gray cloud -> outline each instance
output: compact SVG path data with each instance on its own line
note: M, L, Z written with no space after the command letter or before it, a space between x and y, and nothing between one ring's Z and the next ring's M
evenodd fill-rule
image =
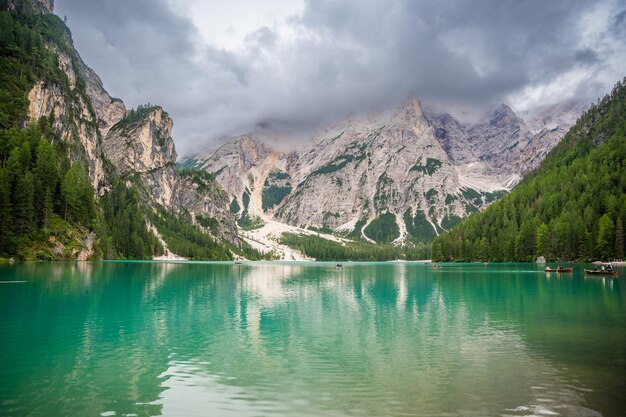
M111 94L134 106L148 101L163 105L174 118L176 124L175 137L180 153L186 154L228 135L240 134L260 126L280 126L285 129L310 128L354 112L385 108L415 95L427 101L453 106L488 107L507 100L515 109L510 97L525 96L526 106L574 96L594 100L625 74L617 62L625 62L624 12L615 1L558 0L544 1L485 0L481 2L457 0L307 0L303 11L287 20L294 35L286 39L270 26L255 28L247 35L241 49L231 51L204 44L191 21L173 12L163 0L57 0L57 14L67 16L78 49L87 63L98 72ZM558 84L574 70L573 85L547 98L539 94L543 85ZM586 25L598 26L588 34Z

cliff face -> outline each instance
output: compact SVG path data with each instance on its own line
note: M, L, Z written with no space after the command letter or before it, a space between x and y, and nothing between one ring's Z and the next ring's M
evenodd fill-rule
M104 148L109 159L117 168L122 175L131 172L144 173L151 170L162 168L169 164L174 164L176 160L176 153L171 134L173 126L173 121L159 106L147 111L136 121L129 121L123 118L108 131L104 141Z
M303 151L286 154L271 150L259 136L246 135L229 140L212 155L196 155L191 162L215 174L218 181L236 202L235 209L296 226L331 229L368 240L375 234L372 230L385 218L385 224L397 230L395 241L427 242L468 215L485 207L516 184L525 172L535 167L567 131L569 119L552 116L543 119L560 122L552 125L535 120L532 129L507 106L502 105L478 123L466 126L449 114L430 109L424 110L416 99L398 109L374 115L353 117L311 138Z
M200 163L201 168L215 174L219 182L232 198L237 201L239 208L236 212L240 213L246 210L250 215L258 216L263 214L262 201L263 184L268 180L271 171L281 164L280 161L285 159L283 155L270 149L259 138L252 135L244 135L231 139L216 151L211 158Z
M510 189L518 183L526 172L537 167L550 150L558 143L585 108L581 103L571 102L539 110L532 114L526 114L529 124L509 107L503 104L482 120L471 126L464 126L448 114L431 111L425 113L429 123L435 130L437 139L445 149L453 163L458 166L460 171L471 176L499 184L502 188Z
M229 199L216 182L206 178L181 177L175 166L177 155L172 137L173 121L161 107L151 108L140 115L135 111L128 111L122 101L111 97L105 89L99 76L85 64L74 47L69 29L55 16L41 16L54 33L46 38L46 47L58 56L58 65L61 72L58 80L37 82L30 90L28 116L32 123L44 116L53 121L52 128L66 145L67 155L71 162L81 161L88 169L92 184L98 196L102 196L110 190L113 176L121 176L127 178L127 184L138 187L144 207L150 211L155 205L161 206L174 215L189 214L194 222L199 215L211 222L210 233L216 237L237 244L237 234L234 218L228 211ZM53 12L53 2L44 0L32 1L9 1L9 8L15 12L48 14Z
M298 159L290 169L292 181L296 186L275 212L277 218L294 225L319 227L350 232L365 239L374 239L374 232L368 233L368 227L383 216L387 218L387 223L399 231L394 235L396 241L415 240L427 243L441 228L448 228L455 220L484 205L480 192L475 202L464 197L464 187L455 168L434 136L434 129L428 125L419 102L415 100L393 113L347 121L321 136Z
M9 10L19 12L27 11L36 13L41 14L52 14L54 11L54 0L8 0L7 4Z
M143 196L148 204L158 204L174 214L190 213L195 220L198 216L216 219L218 224L214 226L213 234L234 244L238 239L233 217L228 210L229 199L216 182L201 178L180 175L175 165L177 156L172 135L173 121L161 107L156 106L139 110L124 117L109 129L103 142L106 155L121 175L128 178L133 178L143 192Z
M49 83L41 81L35 84L29 93L29 117L31 121L35 121L42 117L48 117L53 116L53 128L63 141L68 144L68 156L71 161L82 161L88 168L92 184L98 195L102 195L108 188L104 166L103 151L101 143L102 134L98 128L97 114L94 109L89 91L85 86L85 73L83 69L87 68L73 48L69 34L64 41L70 43L63 45L49 42L48 47L57 54L59 66L66 78L67 83ZM110 98L102 89L99 96Z

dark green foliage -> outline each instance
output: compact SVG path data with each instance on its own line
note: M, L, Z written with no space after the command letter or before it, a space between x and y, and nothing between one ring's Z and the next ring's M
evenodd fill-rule
M250 199L250 193L248 189L246 188L243 193L242 196L242 200L244 208L244 210L248 211L247 210L249 205Z
M4 168L0 168L0 254L6 254L10 252L10 244L9 239L11 235L12 219L11 200L10 179L8 170Z
M437 190L433 189L429 189L425 194L425 198L429 201L434 202L434 200L438 193Z
M236 198L233 198L233 199L230 204L230 213L234 214L238 214L241 209L241 208Z
M147 229L144 216L144 212L141 208L138 193L134 187L129 188L120 180L116 180L113 184L111 191L101 198L100 203L103 209L105 223L104 234L110 234L110 248L103 249L104 257L109 258L144 259L151 258L154 253L159 254L162 250L161 245L153 234Z
M406 247L402 247L391 245L386 245L372 244L364 242L352 242L344 244L324 239L317 236L284 233L281 239L281 243L298 250L308 256L321 261L343 261L347 260L358 261L385 261L399 259L413 260L429 258L430 254L428 246Z
M364 231L365 235L378 243L389 243L391 242L400 236L400 231L396 221L395 215L392 213L385 213L371 221Z
M62 209L65 219L78 224L88 227L95 216L95 208L94 193L86 169L80 162L75 162L65 174L61 185L62 197Z
M260 217L256 216L251 217L246 208L237 221L237 223L242 229L247 230L253 230L261 227L265 224Z
M85 170L80 163L70 164L58 149L62 145L59 139L50 133L48 121L44 117L37 123L33 123L28 129L18 130L13 128L5 131L0 131L0 168L0 189L0 229L2 236L0 247L0 254L22 258L31 253L30 248L47 239L47 231L54 215L59 216L68 221L55 230L68 230L71 234L71 227L82 227L88 230L92 228L95 215L94 192Z
M115 126L116 129L123 129L131 126L138 122L142 121L146 117L155 110L160 109L160 107L149 103L145 105L139 105L136 109L132 109L128 110L124 116ZM167 114L165 111L164 113L166 116Z
M387 207L387 203L394 198L394 190L390 187L393 183L393 179L388 176L386 172L383 172L379 177L377 181L376 191L374 197L374 206L379 210L385 210Z
M285 172L277 170L273 170L275 171L271 171L268 177L271 179L276 180L285 180L290 179L290 175ZM266 184L269 185L269 182L268 184L266 179Z
M33 14L28 1L19 2L23 6L19 14L6 11L7 2L3 0L0 4L0 255L21 258L61 259L76 256L90 233L95 232L94 248L96 257L146 259L162 252L161 244L146 226L145 206L141 205L135 185L122 182L105 159L106 179L113 188L96 202L87 166L86 152L78 139L77 123L96 129L96 116L86 89L87 84L82 74L82 64L72 45L70 32L61 19L54 15ZM43 118L24 129L27 120L29 92L38 81L46 88L53 87L62 94L67 104L61 121L71 134L69 139L62 141L52 133L53 115L49 119ZM128 112L117 128L127 126L141 119L158 108L149 104ZM211 175L191 170L180 173L184 177L190 177L201 191L212 187L214 180ZM60 68L56 51L69 58L71 67L76 77L76 88L71 89L67 74ZM76 104L80 100L87 108L91 117L86 119ZM160 136L161 145L165 145L166 136Z
M199 163L199 162L194 159L185 159L185 160L181 162L177 162L176 165L177 169L181 170L182 169L192 168L193 169L200 169L201 167ZM218 174L214 174L215 177Z
M255 249L247 243L245 241L241 241L241 246L237 247L228 245L228 246L232 252L248 260L276 260L277 258L276 254L271 252L269 253L262 253Z
M497 200L501 198L508 193L507 192L506 190L496 190L498 191L491 192L487 192L484 194L485 198L485 203L490 203Z
M431 224L427 219L426 214L421 210L416 210L415 216L411 216L411 210L407 209L404 214L403 217L408 233L416 242L429 243L433 241L437 235Z
M432 158L427 158L426 165L422 165L420 156L417 161L413 167L411 167L410 171L415 171L420 172L424 174L431 175L439 169L442 165L442 161Z
M363 152L356 155L343 155L336 158L332 161L325 165L312 172L310 176L320 175L332 173L340 170L344 168L349 163L353 161L360 161L364 160L367 156L365 152Z
M218 187L214 175L201 168L190 168L192 167L183 168L177 167L177 171L181 177L186 178L190 178L192 182L198 186L197 190L200 192L206 192L214 190Z
M47 141L43 140L38 144L36 162L34 170L35 176L35 208L37 216L37 225L44 228L48 227L53 211L55 192L59 181L58 176L57 156L54 147Z
M281 187L271 185L273 186L264 187L262 195L262 207L264 211L272 208L280 204L286 196L290 194L292 187L290 186Z
M469 203L473 205L478 206L482 204L482 198L481 194L477 191L473 189L469 188L462 188L461 192L463 196Z
M325 227L317 228L319 227L312 226L308 226L307 229L315 232L327 234L331 235L335 234L335 231L332 229Z
M207 228L212 229L212 231L217 227L219 223L217 219L210 217L205 217L199 214L198 213L195 217L196 221L203 227Z
M171 251L188 259L201 260L231 260L232 256L228 248L224 245L217 242L210 236L193 225L189 215L183 215L176 217L160 207L154 211L149 213L150 220L160 232L168 247Z
M61 82L66 82L67 78L57 65L58 57L44 46L44 42L49 26L56 16L38 16L12 13L1 9L0 14L0 129L6 129L21 126L26 118L28 110L28 93L34 84L39 80Z
M444 217L441 222L441 227L446 230L449 230L461 222L462 220L463 219L458 216L454 215L450 215Z
M30 238L35 229L34 212L34 177L30 171L26 171L26 173L17 179L13 196L13 225L15 234L25 238Z
M550 259L582 260L601 259L608 260L624 256L623 227L626 217L626 87L620 81L611 93L587 111L549 154L537 170L528 174L512 192L493 204L482 213L471 216L464 222L436 240L433 245L433 257L438 260L529 261L540 255Z
M354 228L346 237L351 239L360 240L362 239L362 235L361 235L363 227L364 227L367 221L366 219L359 219L356 223Z
M466 204L465 208L468 214L469 213L474 213L479 212L479 209L477 207L470 203Z

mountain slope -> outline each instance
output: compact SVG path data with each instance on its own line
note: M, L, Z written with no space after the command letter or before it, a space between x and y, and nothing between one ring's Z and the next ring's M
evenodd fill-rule
M487 206L517 183L526 171L535 167L545 155L563 136L572 119L561 115L575 113L581 109L578 103L570 103L565 107L548 109L534 116L531 128L508 107L503 105L474 125L464 125L449 114L429 107L423 108L419 101L414 100L397 109L376 114L353 116L312 137L301 151L282 154L270 148L265 137L252 134L230 139L213 155L199 154L184 162L210 171L230 196L232 210L247 226L256 215L260 221L272 220L303 228L309 228L379 243L429 243L440 233L448 230L464 217Z
M624 225L626 218L626 90L625 80L616 85L612 92L587 111L569 131L564 138L546 157L537 170L532 172L508 195L481 213L472 216L449 233L438 238L433 245L433 258L439 260L529 261L540 255L550 259L603 259L624 258Z
M73 44L70 31L58 17L53 14L52 0L11 0L0 5L0 130L0 254L9 257L59 259L115 257L142 259L167 252L167 246L179 248L189 257L229 259L240 244L233 218L227 211L228 200L212 177L203 172L187 171L181 173L175 168L176 151L171 137L172 121L161 108L149 107L128 111L121 100L110 97L99 78L81 59Z

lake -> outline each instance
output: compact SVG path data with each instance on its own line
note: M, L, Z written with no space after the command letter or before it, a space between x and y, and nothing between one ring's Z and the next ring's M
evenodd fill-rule
M596 416L624 416L626 407L626 270L620 269L620 279L585 277L579 265L571 274L546 274L535 264L447 264L437 268L415 263L345 263L342 269L330 263L243 263L84 262L0 264L0 416L518 416L527 415Z

